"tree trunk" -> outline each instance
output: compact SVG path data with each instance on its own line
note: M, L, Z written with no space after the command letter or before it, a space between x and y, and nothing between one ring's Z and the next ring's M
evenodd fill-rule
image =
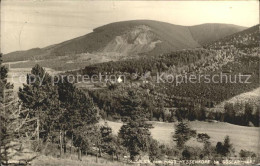
M72 133L71 141L70 154L72 154L73 142L73 135Z
M65 131L63 135L63 149L64 147L63 151L65 155L67 150L66 143L66 135L67 131Z
M78 149L78 160L82 161L81 150L79 146Z
M50 139L48 135L45 146L44 147L41 152L41 153L45 154L45 152L49 144L50 140L48 139ZM46 153L46 155L47 155L47 154Z
M98 150L99 148L99 156L102 157L102 154L100 146L99 146Z
M114 152L112 152L112 161L114 161Z
M37 143L39 147L40 137L40 130L39 132L40 128L40 126L39 115L37 118L37 126L36 130L37 136Z
M63 141L62 136L62 131L60 129L60 157L62 157L62 153L63 154L62 152L63 150L62 141Z
M96 163L98 163L98 156L99 152L96 152ZM99 142L97 141L96 145L99 150Z
M96 163L98 163L98 153L96 153Z
M116 156L118 162L119 160L119 156L116 152Z
M7 149L5 144L4 147L4 156L5 164L8 165L8 154Z

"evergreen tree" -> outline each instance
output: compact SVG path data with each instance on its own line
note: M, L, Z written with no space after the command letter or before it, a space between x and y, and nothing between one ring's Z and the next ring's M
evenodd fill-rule
M78 89L69 81L68 77L62 77L57 84L59 105L59 109L61 110L61 114L58 118L56 128L60 133L60 153L66 152L66 143L65 138L69 135L73 143L78 149L78 157L80 161L81 159L82 152L87 153L87 151L91 146L92 144L96 144L97 147L99 143L95 138L99 138L100 136L97 131L98 130L95 124L99 121L98 111L91 98L88 93L85 93ZM63 146L63 151L62 149Z
M29 117L31 120L35 119L34 123L36 122L35 127L36 125L36 138L39 145L40 138L43 138L46 142L54 129L55 125L57 125L57 120L60 115L62 115L59 107L58 94L57 87L52 85L51 78L49 74L41 67L37 65L31 69L31 73L27 75L27 84L23 84L23 88L20 88L18 94L19 98L22 102L22 107L29 109Z
M16 114L13 114L16 109L12 107L14 107L13 102L14 98L12 96L13 93L11 87L7 86L10 85L6 80L8 71L6 67L2 65L2 54L0 54L0 105L0 165L3 161L3 163L7 164L11 157L10 150L14 148L14 145L10 144L15 140L15 130L17 126L15 119Z
M186 142L191 138L196 136L196 131L191 129L190 128L187 123L183 122L180 122L176 127L174 136L173 137L177 144L177 146L179 149L183 149Z
M223 148L224 156L228 156L234 152L234 149L232 144L231 144L229 136L226 136L224 140Z
M26 126L27 120L28 119L21 117L21 112L26 112L26 110L21 110L21 107L20 107L13 90L13 85L7 82L6 77L7 79L7 68L2 65L2 61L1 59L2 55L0 53L0 109L0 166L2 162L3 163L7 165L10 159L12 159L16 156L21 155L22 152L23 154L23 149L21 141L19 140L22 135L23 131L30 129Z
M73 127L68 130L75 136L75 140L74 142L76 147L78 147L79 155L79 160L81 155L80 152L85 151L90 148L89 146L91 141L93 143L97 146L99 146L95 139L95 138L99 137L97 130L98 130L95 126L98 122L99 118L98 113L98 111L89 95L84 93L81 91L76 89L73 95L74 97L72 101L72 106L73 110L67 110L65 116L68 118L64 118L70 122L72 123L69 125ZM68 112L71 111L73 112Z
M105 125L100 127L101 136L100 151L100 155L101 157L101 152L104 152L108 154L112 157L112 160L114 160L114 156L116 156L118 161L119 159L119 155L120 157L123 152L124 154L124 149L121 145L120 140L116 137L112 135L112 130L106 123Z
M140 156L142 152L147 152L149 148L151 136L151 134L149 130L151 127L152 126L145 123L146 122L140 120L134 121L135 120L130 120L128 123L122 126L119 132L119 137L122 139L123 143L122 141L123 144L127 149L129 151L131 160L136 160L136 157Z
M159 148L159 144L156 140L152 139L151 139L150 143L149 152L149 158L151 162L155 161L157 159L162 159L163 156L162 155L161 149Z
M112 159L115 152L114 139L114 138L112 134L112 130L106 123L105 125L100 127L101 139L101 143L100 147L101 145L102 152L108 153L108 154L112 155Z
M221 155L226 157L231 155L231 154L235 152L235 148L234 150L232 143L231 145L229 136L226 136L223 143L222 142L218 142L216 146L216 152Z
M203 156L211 156L212 151L211 144L209 140L210 140L210 136L208 134L204 133L199 133L197 136L197 141L202 143L204 144L203 151Z
M142 102L141 101L137 96L135 92L133 91L129 91L128 93L128 97L130 97L123 100L123 105L124 107L123 109L126 115L130 117L126 119L127 123L122 126L119 132L119 136L122 140L123 145L126 147L130 154L131 160L136 160L137 155L139 157L142 152L146 152L148 151L151 137L151 133L150 133L149 129L152 128L152 125L146 123L146 115L144 111L141 107Z
M145 120L145 119L147 115L145 111L146 110L142 108L142 101L134 91L130 90L127 95L126 98L125 96L121 102L122 108L121 107L122 113L123 117L124 115L123 121L127 122L130 118L132 120L136 120L140 119Z

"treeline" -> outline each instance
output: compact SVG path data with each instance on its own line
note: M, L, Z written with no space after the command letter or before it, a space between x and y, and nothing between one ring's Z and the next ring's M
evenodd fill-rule
M215 112L208 109L214 109L214 105L212 103L201 100L200 102L196 101L189 100L186 102L185 98L181 99L170 100L164 96L158 96L154 95L154 92L150 91L149 92L142 86L137 88L130 88L136 91L137 96L135 97L141 102L141 108L145 113L145 117L147 120L169 122L174 122L183 120L187 120L191 121L196 120L204 121L211 120L215 120L223 122L227 122L233 124L245 126L259 126L259 107L255 108L253 104L249 103L243 104L226 104L232 106L225 106L224 112L219 111ZM126 92L131 89L122 86L118 86L114 89L105 89L92 91L88 91L89 95L93 98L94 103L98 106L100 110L100 114L102 118L113 121L122 120L129 116L129 111L125 111L125 101L127 98Z
M171 53L158 56L142 57L137 59L133 59L120 61L115 62L113 61L86 66L84 70L83 69L82 74L86 74L91 75L101 73L108 73L110 74L119 72L124 73L124 72L129 73L137 73L142 74L149 71L153 73L154 76L156 72L162 72L167 70L171 67L174 66L178 66L187 65L193 63L194 63L199 60L202 60L212 55L213 51L206 50L202 49L199 49L195 50L185 50L173 52Z
M255 109L252 104L248 103L241 105L238 103L232 104L234 103L226 103L224 107L224 111L222 114L221 112L211 113L207 116L209 116L209 118L217 120L224 122L227 122L233 124L245 126L254 126L259 127L259 120L260 108L258 105Z

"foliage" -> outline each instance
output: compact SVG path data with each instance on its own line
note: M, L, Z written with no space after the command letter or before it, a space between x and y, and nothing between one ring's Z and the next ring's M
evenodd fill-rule
M216 150L217 154L219 154L226 157L231 155L235 151L232 144L231 145L229 136L226 136L224 140L224 143L220 142L218 142L216 146Z
M24 84L23 88L19 88L18 96L22 103L22 107L29 109L29 119L35 119L37 127L37 133L36 137L39 141L40 137L47 140L51 131L54 128L61 110L59 109L58 98L58 94L57 87L52 85L50 76L43 68L38 65L31 69L31 73L27 75L27 84Z
M19 103L16 99L15 94L13 90L13 86L9 83L8 83L6 79L8 70L2 65L1 53L0 56L0 110L0 165L4 164L8 165L9 161L13 159L14 157L21 156L23 153L23 144L22 144L20 139L24 137L24 132L28 133L30 131L31 127L30 125L28 128L28 119L21 116L21 112L27 113L27 111L21 108Z
M241 149L240 153L239 151L239 156L242 158L246 158L251 157L252 158L256 157L256 154L253 152L246 150Z
M123 155L125 150L124 149L121 145L119 138L113 135L112 134L112 130L106 123L105 125L100 127L101 136L100 147L102 152L105 153L109 154L112 158L113 161L115 155L116 156L118 161L121 155Z
M188 125L189 124L185 122L181 122L176 125L176 127L175 132L173 136L174 141L176 141L177 146L179 149L183 149L186 142L191 138L196 136L196 131L191 129L190 128Z
M205 143L209 141L210 137L208 134L204 133L198 133L197 136L197 141L200 142Z
M149 153L149 158L151 162L155 161L156 160L162 160L164 157L162 153L162 151L158 142L159 141L157 141L153 139L152 138L150 142Z
M130 154L130 156L132 160L136 160L136 156L137 158L141 153L142 152L146 152L148 151L151 137L150 138L151 134L148 128L151 128L151 125L149 125L143 121L141 120L129 120L127 124L124 124L121 128L119 132L119 136L122 140L122 144L126 147Z
M182 159L187 160L196 159L200 159L201 155L200 154L202 153L200 148L196 147L184 147L186 148L182 151L181 155L182 153Z
M51 140L52 142L59 137L60 156L64 152L66 152L66 137L70 136L75 147L77 147L80 152L85 152L92 146L94 138L89 137L94 137L97 129L94 125L98 122L98 111L89 95L75 88L69 81L67 77L60 79L58 83L54 84L50 76L43 68L38 65L36 65L27 77L27 82L22 89L19 89L19 97L22 102L22 106L30 110L29 119L36 119L37 131L37 137L38 143L40 138L47 144Z

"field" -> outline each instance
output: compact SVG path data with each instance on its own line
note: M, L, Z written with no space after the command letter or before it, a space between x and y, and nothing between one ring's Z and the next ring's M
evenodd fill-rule
M249 127L233 125L228 123L221 122L217 122L213 123L207 122L194 121L190 123L191 128L197 130L197 133L207 133L211 137L210 140L213 146L219 141L223 142L226 135L230 135L231 143L233 144L237 155L241 149L249 150L259 154L260 143L259 142L260 135L259 128L255 127ZM174 127L175 123L170 123L158 122L153 121L149 123L151 123L155 127L151 129L151 133L154 139L155 139L162 143L169 145L173 145L172 136L174 132ZM113 129L114 134L117 134L119 130L122 125L122 123L117 122L113 122L107 121L108 125ZM195 140L197 139L191 139L187 144L191 146L197 146L201 147L202 145Z

